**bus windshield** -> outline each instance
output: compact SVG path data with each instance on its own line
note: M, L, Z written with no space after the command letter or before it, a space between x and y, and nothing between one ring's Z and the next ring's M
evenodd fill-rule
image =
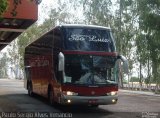
M67 50L89 51L97 51L110 52L114 52L115 50L115 46L114 41L112 37L111 31L107 29L101 29L95 28L97 29L89 28L75 28L71 27L73 28L64 28L64 49Z
M72 84L89 85L103 85L116 83L116 69L114 65L115 65L115 61L116 61L115 57L105 57L101 56L83 55L65 55L65 72L64 83Z

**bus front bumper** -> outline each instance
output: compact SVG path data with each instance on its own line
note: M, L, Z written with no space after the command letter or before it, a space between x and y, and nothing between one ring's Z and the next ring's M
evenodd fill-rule
M69 96L65 95L61 97L61 104L74 104L79 105L77 104L84 105L82 104L87 105L85 104L92 105L103 105L116 104L118 99L118 95L110 96Z

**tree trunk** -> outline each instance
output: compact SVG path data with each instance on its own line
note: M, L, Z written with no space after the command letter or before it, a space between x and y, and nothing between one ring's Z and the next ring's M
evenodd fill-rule
M130 77L128 73L128 89L130 89L130 85L129 82L131 81L129 79Z
M122 22L121 24L122 14L122 1L120 0L119 7L119 31L118 44L119 46L118 47L119 49L118 50L120 54L122 49L120 48L122 48L121 43L122 40L120 39L122 38L121 35L122 31L121 33L122 28L121 30L121 26ZM119 61L119 72L120 70L119 75L119 82L120 88L123 88L123 73L121 67L121 61Z
M158 71L157 73L158 65L157 60L158 59L154 58L153 57L152 64L153 72L152 70L154 80L156 83L155 92L159 91L158 90Z
M151 83L150 70L150 61L148 56L148 86L147 86L149 91L151 91Z
M139 82L140 86L140 92L142 89L142 71L141 73L142 69L142 65L140 61L140 71L139 75L140 73L140 78Z
M123 88L123 78L122 74L123 74L122 70L121 66L122 68L121 63L121 61L119 61L119 87L122 88Z

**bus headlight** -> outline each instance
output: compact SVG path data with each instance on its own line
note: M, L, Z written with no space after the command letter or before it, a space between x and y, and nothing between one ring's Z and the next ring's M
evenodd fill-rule
M74 92L68 91L63 91L63 94L66 95L71 96L75 96L79 94Z
M115 91L111 91L113 92L107 93L108 96L112 96L117 95L117 92Z

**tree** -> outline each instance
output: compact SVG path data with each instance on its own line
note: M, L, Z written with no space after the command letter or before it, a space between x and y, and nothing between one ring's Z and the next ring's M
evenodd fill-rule
M111 8L112 4L111 0L102 0L96 1L98 0L86 1L85 0L82 2L83 1L79 1L83 4L85 19L86 17L87 24L101 25L104 26L111 26L112 22L111 24L113 16L113 15L111 11Z
M2 53L2 57L0 59L0 78L7 78L8 77L7 72L7 64L8 60L7 55L6 53Z
M41 30L37 24L36 22L34 25L33 25L28 29L27 30L27 31L23 33L23 34L18 37L18 40L15 41L17 41L17 45L19 57L20 67L23 71L24 68L24 62L23 64L24 60L24 55L25 47L35 40L39 35L42 35L40 34Z
M118 53L123 55L127 57L129 64L129 68L128 81L129 83L130 76L132 72L133 64L135 60L134 51L134 45L135 47L134 41L136 33L136 26L134 25L135 23L136 16L136 12L135 7L136 9L135 2L132 0L117 0L116 2L120 8L116 9L114 19L114 23L113 28L116 30L113 32L116 32L115 36L116 38L116 44ZM123 76L121 73L120 79L119 77L121 83L121 87L123 87L123 81L122 81Z
M137 77L131 77L130 82L139 82L139 78Z
M146 35L147 44L146 46L148 47L149 57L151 59L152 63L152 72L153 76L156 81L157 86L157 88L160 83L160 78L158 76L158 69L160 65L160 46L159 48L160 42L159 38L160 36L160 12L159 14L160 8L160 1L158 0L153 0L155 1L149 0L140 0L142 1L137 0L138 5L139 17L139 22L140 26L139 27L141 30L142 33L143 31Z
M13 41L11 44L11 46L10 44L7 50L8 56L9 66L11 74L13 74L13 77L11 78L18 79L19 79L19 57L17 45L17 41Z

